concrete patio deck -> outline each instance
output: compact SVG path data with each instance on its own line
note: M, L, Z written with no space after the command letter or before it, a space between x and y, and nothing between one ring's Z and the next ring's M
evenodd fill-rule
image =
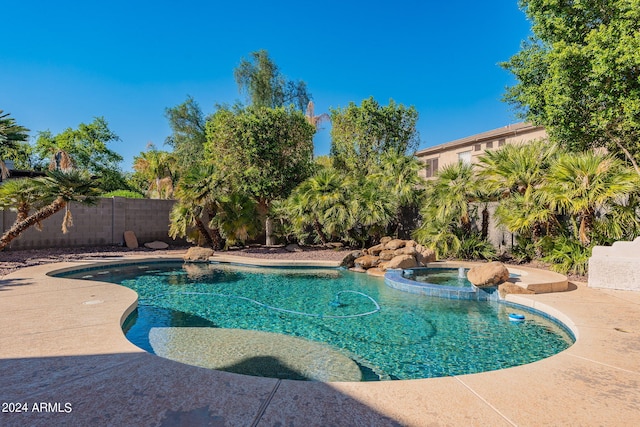
M0 426L104 425L125 426L434 426L441 425L488 426L595 425L636 426L640 421L640 292L590 289L580 283L567 292L531 295L509 295L507 299L554 315L573 329L578 341L561 354L527 365L479 374L421 380L347 383L302 382L245 376L189 366L148 354L127 341L119 325L136 304L135 292L113 284L49 277L47 271L96 263L92 260L25 268L4 277L0 283ZM122 258L107 261L134 261Z

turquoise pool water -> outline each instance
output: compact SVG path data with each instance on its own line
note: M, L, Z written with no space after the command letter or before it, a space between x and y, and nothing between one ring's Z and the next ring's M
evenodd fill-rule
M410 294L386 287L383 280L348 271L328 269L272 269L210 264L155 263L75 272L64 276L117 283L135 290L139 296L139 307L124 325L127 336L133 343L148 351L154 352L149 340L149 332L154 328L179 327L230 328L280 333L319 342L357 362L362 372L362 380L411 379L457 375L500 369L528 363L553 355L569 347L574 340L563 328L542 316L501 304L488 302L456 301ZM509 321L508 313L524 313L527 321L516 323Z

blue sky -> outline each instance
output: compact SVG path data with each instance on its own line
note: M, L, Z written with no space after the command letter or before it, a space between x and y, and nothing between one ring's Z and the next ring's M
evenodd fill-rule
M102 115L122 140L109 147L124 156L123 170L131 170L132 159L151 142L161 149L170 131L163 111L182 102L191 94L206 114L214 111L214 104L243 100L233 78L233 70L250 52L265 48L287 78L306 81L316 105L316 114L373 96L382 105L392 98L399 103L415 106L419 113L420 149L519 121L510 107L501 101L504 88L514 82L512 76L496 64L515 54L530 32L530 25L514 0L495 0L491 2L462 1L447 3L403 0L358 2L340 1L311 2L275 1L128 1L59 2L20 0L3 4L3 22L0 28L0 108L33 132L48 130L57 133ZM315 138L316 154L328 154L330 143L328 124Z

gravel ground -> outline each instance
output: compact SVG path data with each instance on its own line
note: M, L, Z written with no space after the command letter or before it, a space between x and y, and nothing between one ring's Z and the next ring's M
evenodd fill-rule
M104 258L122 256L138 256L143 255L166 254L180 256L187 250L189 246L171 246L166 250L153 250L145 248L130 249L120 246L102 246L96 247L59 248L23 250L12 250L0 252L0 278L21 268L50 263L87 259L99 260ZM282 248L275 248L259 247L228 251L228 254L259 258L314 260L341 260L350 251L313 247L306 247L300 252L289 252Z

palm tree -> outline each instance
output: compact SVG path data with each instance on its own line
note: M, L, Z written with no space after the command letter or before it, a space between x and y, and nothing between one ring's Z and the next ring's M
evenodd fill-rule
M594 224L598 213L613 206L622 204L633 194L638 192L640 183L637 176L618 159L608 155L589 151L582 153L569 153L559 156L549 169L546 183L542 189L544 196L549 202L551 207L562 213L572 216L579 223L576 236L584 247L592 241ZM629 215L633 216L636 224L638 220L635 212L629 211Z
M134 158L134 162L133 169L145 177L149 183L147 191L150 198L170 199L173 195L174 185L176 178L177 163L175 158L172 153L157 150L151 143L147 151L142 153Z
M214 167L210 165L200 165L187 170L176 186L175 196L180 201L174 207L171 214L170 234L174 237L178 235L185 236L189 228L195 226L209 247L218 250L222 248L222 238L217 227L213 228L210 232L206 225L216 214L220 202L222 182L218 178Z
M0 109L0 147L13 148L15 147L17 143L27 141L29 130L21 126L16 124L15 119L9 117L10 113L5 113ZM4 179L9 176L9 172L3 160L0 157L0 178Z
M395 223L395 235L405 239L406 229L415 228L410 223L415 221L417 207L420 206L424 191L425 180L417 172L424 167L423 163L413 156L394 153L386 153L381 158L378 172L371 174L370 178L376 180L380 195L389 197L391 202L395 207L395 218L390 222Z
M499 150L488 151L483 154L478 164L479 170L478 174L484 188L500 202L495 214L498 224L505 226L508 230L531 238L535 245L540 239L544 231L549 229L550 224L555 220L555 214L540 196L538 191L545 181L546 174L551 163L559 153L558 146L542 140L520 145L507 145ZM535 248L540 256L540 248Z
M72 223L71 213L68 207L70 202L76 202L89 205L96 203L99 193L88 173L75 170L63 171L57 170L48 172L46 177L33 179L42 197L40 202L44 205L32 214L21 220L16 220L10 229L5 232L0 239L0 251L4 248L14 239L31 226L38 224L63 209L67 209L63 220L62 229L64 234Z
M471 210L471 203L475 197L477 184L474 172L473 165L461 162L446 166L441 169L436 178L426 190L425 203L421 211L423 222L421 226L415 230L413 236L420 243L430 247L440 256L456 253L461 247L462 242L459 236L468 236L472 233Z
M317 174L307 179L294 190L288 200L287 205L294 228L300 231L304 229L306 224L310 224L323 244L328 243L331 238L344 232L351 221L347 195L351 180L341 173L331 168L320 169Z
M16 222L22 221L28 217L32 208L39 206L42 195L36 181L30 178L22 178L5 181L0 187L0 207L4 209L11 209L17 212Z
M325 113L315 116L315 106L311 99L308 103L305 114L307 121L317 130L319 126L322 122L330 120L330 116Z
M233 192L221 198L217 215L211 221L209 225L220 229L227 241L227 244L244 244L247 240L256 236L260 230L261 224L260 218L257 212L258 208L257 202L249 195L237 192Z

